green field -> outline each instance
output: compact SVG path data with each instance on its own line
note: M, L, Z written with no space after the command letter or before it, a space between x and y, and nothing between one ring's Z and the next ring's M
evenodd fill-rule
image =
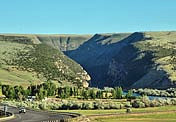
M92 120L92 122L118 122L116 121L121 122L128 122L126 121L134 122L138 121L139 122L175 122L176 120L176 112L161 112L157 113L143 114L135 114L131 115L119 116L110 117L100 118L102 117Z
M120 121L124 122L128 121L133 122L137 121L144 122L142 121L149 122L147 121L152 122L158 121L167 122L172 122L176 121L176 106L161 106L163 107L158 107L140 108L133 108L131 113L130 114L126 114L126 109L114 110L59 110L56 112L69 112L78 113L86 116L82 118L88 118L92 121L90 122L115 122ZM77 121L81 118L74 120L72 121Z
M117 109L113 109L111 110L55 110L58 112L67 112L78 113L84 115L89 115L87 116L92 115L99 115L104 114L102 115L107 114L113 114L126 113L126 109L119 109L115 110ZM165 111L169 111L176 110L176 106L163 106L161 107L157 107L141 108L132 108L132 113L136 113L137 111L137 113L150 112Z

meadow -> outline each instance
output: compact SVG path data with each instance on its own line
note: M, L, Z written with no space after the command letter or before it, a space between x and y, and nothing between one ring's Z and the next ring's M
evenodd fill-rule
M176 106L160 106L162 107L158 107L140 108L133 108L131 113L126 113L126 109L114 110L68 110L70 111L59 110L56 112L69 112L78 113L84 115L84 116L73 120L74 122L77 121L87 120L87 118L92 122L125 122L127 121L134 122L138 121L143 122L157 122L155 121L162 122L172 122L176 121Z

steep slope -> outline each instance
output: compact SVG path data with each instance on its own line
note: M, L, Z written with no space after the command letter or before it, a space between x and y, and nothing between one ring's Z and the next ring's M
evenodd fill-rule
M82 44L90 38L93 36L91 35L71 35L69 34L65 35L61 35L57 34L59 35L35 35L41 43L46 43L44 44L50 45L55 48L60 50L63 51L75 50L76 49Z
M32 82L35 84L43 82L47 80L49 80L57 82L61 85L70 85L87 86L87 81L91 79L90 78L86 71L84 71L82 67L78 64L73 61L63 54L61 51L50 46L42 43L35 35L13 35L7 34L9 35L0 35L0 72L1 76L0 79L3 83L17 85L24 85L24 86L28 85Z
M125 34L108 34L110 35L102 34L97 34L87 41L81 45L78 49L71 51L67 51L66 54L73 59L82 65L88 72L92 76L92 81L91 86L97 86L101 87L106 86L116 86L120 85L126 88L135 87L164 88L171 87L175 87L175 74L176 76L175 67L175 47L176 39L175 41L176 32L139 32L141 33Z
M1 48L1 66L0 71L2 80L7 79L19 81L30 79L26 82L33 81L42 81L47 80L63 81L64 84L71 84L75 81L79 84L78 81L87 81L84 79L90 79L83 69L77 64L74 61L78 63L91 75L91 86L99 87L110 86L122 86L125 88L132 88L130 87L139 88L143 87L154 88L160 88L175 87L176 75L176 46L175 48L176 40L176 32L136 32L134 33L115 33L105 34L85 35L15 35L1 35L0 40L1 46L6 48ZM65 74L59 75L59 71L60 69L57 63L62 60L61 64ZM13 60L14 65L6 63L11 63L13 58L17 60ZM64 76L66 80L60 79L60 76ZM73 61L67 58L64 54L74 60ZM22 67L25 68L25 72L21 71ZM38 63L38 61L43 60L43 63ZM10 74L5 79L5 74ZM45 48L49 53L45 54ZM14 56L19 54L18 58ZM33 66L32 64L36 64L38 66ZM77 68L69 68L73 66ZM57 62L55 57L58 57ZM19 64L20 62L20 67L18 70ZM50 64L49 62L55 62ZM72 79L77 79L77 80L70 80ZM32 72L30 72L32 67ZM51 73L53 71L56 73ZM22 55L26 56L21 57Z
M175 70L176 64L175 65L176 48L175 46L176 42L175 37L176 39L176 32L148 32L144 33L145 37L149 37L151 39L148 39L139 43L134 44L136 48L137 48L141 51L139 52L151 52L153 57L152 59L153 65L152 63L152 68L144 75L133 84L132 87L143 87L156 88L160 88L175 87L176 82L176 74Z
M111 80L115 84L119 83L119 82L126 87L130 87L139 88L139 87L160 88L175 87L175 77L176 73L174 67L176 66L175 63L174 59L176 55L175 50L175 42L176 32L144 32L146 33L141 33L143 34L143 38L136 42L131 43L129 44L120 51L113 59L110 64L109 71L108 73ZM116 68L116 73L112 73L112 66L115 70ZM121 66L120 68L118 67Z
M90 39L82 45L77 49L72 51L67 51L66 54L73 59L82 65L88 72L91 76L92 80L91 85L94 86L98 86L100 87L106 85L107 81L107 75L109 64L114 56L125 46L128 44L128 40L132 39L135 40L142 37L141 36L139 33L132 34L132 35L128 33L123 33L121 34L97 34L95 35Z

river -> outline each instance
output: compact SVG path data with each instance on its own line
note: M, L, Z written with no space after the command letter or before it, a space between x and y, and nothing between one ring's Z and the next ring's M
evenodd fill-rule
M167 97L155 96L149 96L147 97L151 100L158 99L166 99L171 97ZM141 96L141 95L137 93L132 93L134 94L132 95L137 97ZM126 95L127 93L128 92L123 92L123 95Z

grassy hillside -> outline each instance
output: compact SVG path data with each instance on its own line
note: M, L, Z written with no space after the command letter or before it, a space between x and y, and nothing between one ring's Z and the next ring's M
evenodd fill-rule
M175 63L175 59L174 61L176 54L175 52L176 50L175 46L176 42L175 40L176 36L176 32L146 32L148 33L144 33L144 36L150 38L140 42L134 44L134 46L140 50L140 52L152 52L153 59L152 57L151 61L153 62L152 67L153 68L149 70L147 74L146 74L133 85L134 87L138 86L139 87L143 87L140 85L142 81L144 85L145 83L147 87L148 84L148 87L155 87L160 84L161 86L161 88L168 85L174 85L176 80ZM148 75L149 74L151 75ZM167 81L169 82L166 82Z
M109 68L109 74L112 78L110 79L116 84L120 82L122 83L120 84L126 86L130 87L131 86L136 88L137 87L141 87L160 88L175 87L175 77L176 73L174 68L176 65L175 66L175 61L173 60L175 56L175 42L176 32L144 32L146 33L141 33L142 37L142 38L135 41L131 40L131 41L128 45L121 49L121 50L113 59L115 63L113 66L116 67L117 72L116 75L112 75L111 70L111 68ZM119 63L123 67L119 68L118 68Z
M127 88L132 87L149 87L158 88L175 87L175 81L176 77L175 66L176 68L175 61L175 42L176 32L144 32L136 33L138 32L130 34L108 34L110 35L102 34L97 34L87 41L81 45L78 49L71 51L67 51L66 54L70 57L78 62L88 71L92 78L92 84L90 85L97 86L115 86L119 85L123 86Z
M12 34L0 35L0 41L2 48L0 59L1 65L0 70L1 74L10 74L6 77L7 75L0 76L2 81L9 81L6 83L11 83L12 79L16 79L17 83L29 83L29 81L35 81L39 83L45 80L64 81L64 83L70 83L70 80L75 81L84 81L84 79L90 79L80 66L73 61L67 58L64 54L76 61L91 75L91 86L101 87L108 86L122 86L126 88L137 87L162 88L175 87L176 75L175 68L176 70L176 49L175 44L176 32L137 32L135 33L116 33L88 35L24 35ZM58 61L63 66L60 70L58 63ZM64 69L64 74L61 74L61 69ZM25 69L26 73L20 70ZM59 50L63 51L64 53L60 52ZM64 78L60 77L64 75Z
M43 81L45 79L41 77L41 78L36 77L36 73L34 72L29 72L18 70L13 66L15 65L9 65L12 63L12 59L16 58L16 55L18 51L25 50L24 48L26 47L30 47L30 45L23 44L19 43L14 43L6 41L0 41L0 75L1 73L0 80L1 82L6 84L23 85L25 86L30 84L31 81L35 81L37 84Z
M36 41L36 37L32 35L23 35L25 36L19 35L0 35L0 72L1 76L0 77L0 81L4 84L21 85L26 86L32 83L34 84L38 84L45 81L50 80L56 82L61 85L77 85L82 86L85 81L89 80L89 75L85 72L81 66L70 59L57 49L45 44L40 44L41 42L37 39Z

